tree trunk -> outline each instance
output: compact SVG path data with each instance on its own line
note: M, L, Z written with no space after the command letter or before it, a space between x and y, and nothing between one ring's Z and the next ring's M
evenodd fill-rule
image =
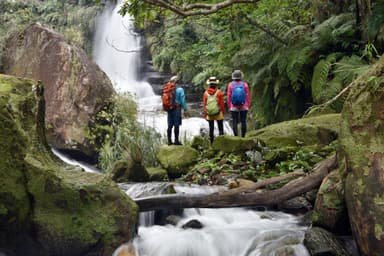
M320 186L323 178L337 165L336 156L324 160L312 170L312 172L291 182L280 188L275 190L268 190L260 192L254 190L260 186L259 182L251 186L253 189L240 188L222 192L219 192L207 195L167 195L139 198L135 200L142 212L147 211L165 209L192 208L217 208L240 207L246 207L262 205L265 206L273 206L284 201L300 195L313 189ZM266 184L265 180L260 182ZM279 182L278 177L274 177Z
M368 19L371 14L372 14L371 9L371 0L356 0L356 23L359 30L359 33L361 38L364 42L368 42L369 40L367 32L368 24Z

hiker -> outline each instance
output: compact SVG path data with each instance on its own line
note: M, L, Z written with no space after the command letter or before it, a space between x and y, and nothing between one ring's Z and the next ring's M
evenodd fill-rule
M186 111L186 104L184 90L183 88L176 86L178 80L178 76L172 76L170 80L163 86L162 98L163 108L167 113L167 122L168 126L167 129L167 133L168 145L182 145L179 139L179 127L182 123L182 110ZM172 129L174 129L174 143L172 140Z
M224 134L223 124L224 114L224 101L223 92L217 88L219 81L216 77L210 77L206 82L209 87L204 93L203 98L203 114L204 118L208 121L209 125L209 135L211 144L213 143L214 137L214 122L216 119L220 136Z
M250 106L250 96L248 84L243 81L244 74L239 70L234 70L232 74L232 79L233 81L228 84L227 91L227 105L228 109L231 113L232 119L232 128L235 136L238 136L238 126L239 120L241 123L241 134L244 138L247 130L246 120L247 118L247 113Z

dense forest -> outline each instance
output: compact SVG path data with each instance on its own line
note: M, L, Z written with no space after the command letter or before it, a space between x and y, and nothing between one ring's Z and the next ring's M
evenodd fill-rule
M219 77L224 90L233 69L241 69L245 74L245 78L252 87L252 109L250 117L252 128L259 128L272 123L301 117L318 105L317 111L325 113L340 112L345 96L328 102L337 95L371 64L384 51L384 3L380 1L339 1L323 1L270 0L272 1L205 1L200 10L194 10L199 1L173 1L172 5L165 1L126 1L121 10L121 14L133 16L137 25L144 33L156 69L161 72L178 74L184 82L193 84L196 90L202 92L204 81L211 75ZM0 36L0 47L6 36L12 32L35 21L46 23L65 35L69 41L81 47L91 54L92 50L92 43L96 15L108 1L93 1L89 0L69 1L60 0L48 1L7 1L0 2L1 17Z
M18 232L35 242L21 249L35 248L38 255L82 255L86 252L110 254L116 246L135 236L138 211L155 207L180 207L179 200L188 207L211 205L221 207L255 205L260 198L263 204L276 206L283 200L315 190L312 200L311 223L336 234L352 235L362 255L379 255L383 249L384 230L383 207L383 153L384 110L383 103L384 1L370 0L208 0L136 0L124 1L119 13L134 18L135 28L145 39L155 71L179 76L183 85L201 95L208 77L215 76L220 80L220 87L224 92L234 69L242 69L251 88L251 107L246 138L219 135L211 145L200 135L180 146L163 145L160 135L137 122L138 109L131 95L117 95L108 77L92 59L97 16L106 8L119 2L115 0L1 0L0 8L0 71L1 135L2 140L0 175L3 185L0 191L0 245L14 249L19 247L13 244L25 239ZM134 202L118 188L116 175L131 181L167 181L181 177L182 181L202 185L216 185L241 186L237 178L256 183L252 186L232 190L227 194L188 201L184 198ZM104 173L89 174L64 165L50 151L56 141L60 149L92 156ZM279 183L284 176L298 178L295 182ZM55 123L47 117L65 116ZM43 77L28 77L34 71ZM128 176L140 172L144 177ZM70 106L73 113L67 115Z
M244 71L246 80L251 84L253 97L252 117L254 128L259 128L271 123L300 117L317 105L321 105L321 112L340 112L345 98L339 97L328 104L324 104L337 95L372 63L384 51L384 4L380 1L323 1L270 0L272 1L204 1L200 8L197 1L176 1L172 4L166 4L162 1L131 1L122 8L121 13L128 13L134 16L137 23L144 28L155 66L158 70L180 74L185 82L193 82L199 89L208 76L215 75L222 81L223 89L230 78L231 70L240 69Z

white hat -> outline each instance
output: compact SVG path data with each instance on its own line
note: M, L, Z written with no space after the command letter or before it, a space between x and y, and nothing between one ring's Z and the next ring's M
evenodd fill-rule
M178 82L179 79L178 76L174 75L176 76L172 76L170 79L170 82Z
M216 84L216 86L219 82L219 80L214 76L210 77L209 78L206 82L207 85L214 84Z

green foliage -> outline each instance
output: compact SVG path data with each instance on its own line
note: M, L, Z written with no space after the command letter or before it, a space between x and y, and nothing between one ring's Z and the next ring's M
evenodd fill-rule
M92 43L96 13L103 7L100 5L95 5L93 0L83 0L76 4L72 4L71 1L54 0L48 1L24 1L2 0L0 4L0 35L0 49L3 48L4 41L10 33L17 31L26 27L35 22L39 22L54 27L55 30L61 33L71 42L82 48L90 54Z
M376 1L373 6L372 11L372 15L369 17L368 22L367 30L370 43L374 44L377 49L382 53L384 52L384 2Z
M141 161L146 166L157 166L157 161L155 157L155 151L161 142L161 136L151 129L137 122L137 115L136 104L133 98L130 94L118 94L116 97L113 108L112 121L112 127L114 127L115 134L108 140L106 142L100 151L100 157L99 162L102 169L107 172L111 170L115 162L123 159L130 158L136 161Z

